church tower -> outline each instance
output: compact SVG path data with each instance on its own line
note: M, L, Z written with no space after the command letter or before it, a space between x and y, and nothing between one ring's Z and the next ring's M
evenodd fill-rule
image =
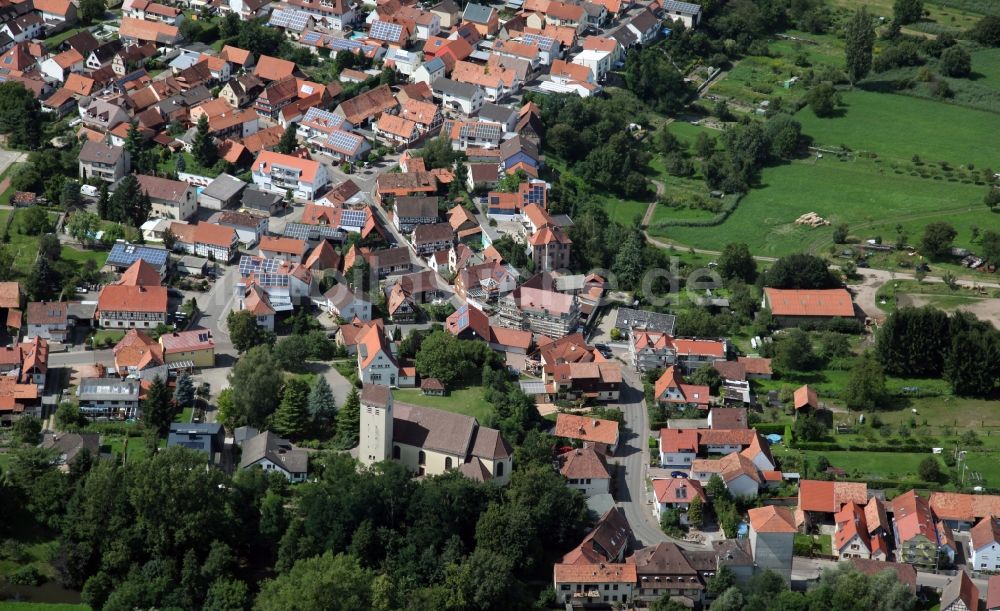
M365 384L360 395L360 426L358 459L366 466L392 458L393 423L392 404L392 395L389 387L369 384Z

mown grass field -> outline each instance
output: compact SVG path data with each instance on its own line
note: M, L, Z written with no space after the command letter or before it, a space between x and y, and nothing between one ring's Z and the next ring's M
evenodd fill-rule
M915 154L925 161L947 161L953 166L957 167L972 163L979 167L1000 167L1000 154L996 146L996 134L1000 133L1000 115L912 97L855 90L842 94L845 106L841 117L819 119L808 107L797 113L796 118L802 125L803 133L813 138L815 144L829 146L844 145L856 151L868 151L876 153L880 158L907 161Z
M819 160L806 160L764 169L761 180L762 186L751 191L723 224L713 227L671 227L650 231L684 244L707 249L720 250L729 242L746 242L756 254L778 256L803 250L818 250L832 244L832 225L847 223L853 235L864 238L881 234L889 241L895 237L895 224L900 223L912 227L911 238L918 239L924 225L931 220L951 221L960 232L956 244L967 244L971 234L969 227L973 218L981 229L1000 229L1000 215L990 215L982 202L984 187L895 174L891 169L867 160L840 161L830 156ZM793 224L797 217L808 212L814 212L832 222L831 226L815 228Z
M450 391L446 396L424 396L419 389L400 389L392 391L396 402L429 407L472 416L482 423L492 410L491 406L484 400L482 387L474 386Z

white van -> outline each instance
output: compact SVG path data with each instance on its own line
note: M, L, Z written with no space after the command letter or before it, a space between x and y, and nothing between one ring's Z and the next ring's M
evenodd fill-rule
M97 187L90 185L82 185L80 190L81 194L86 196L95 197L98 195L99 191Z

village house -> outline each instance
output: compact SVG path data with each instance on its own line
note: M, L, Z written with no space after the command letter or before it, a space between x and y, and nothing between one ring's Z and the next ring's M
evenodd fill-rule
M450 223L436 223L432 224L419 224L414 227L411 238L411 245L417 256L425 256L435 252L448 250L454 242L455 236Z
M681 21L686 29L694 29L699 23L701 12L701 6L697 4L673 0L665 0L662 6L665 18L672 21Z
M600 562L591 564L574 564L558 563L554 565L553 585L556 592L556 601L563 605L604 603L611 604L620 602L623 604L633 600L633 594L637 581L635 565L622 563L616 564Z
M83 378L76 390L76 395L78 399L81 413L90 418L106 417L120 420L135 419L140 415L139 408L140 381L135 379L99 378Z
M526 354L533 341L531 332L509 329L491 325L488 317L480 310L465 304L460 307L447 318L444 328L459 339L468 340L479 339L486 342L490 348L501 352L517 354Z
M560 466L559 471L567 480L568 487L580 491L586 498L598 494L610 494L611 476L605 458L590 445L567 452L559 457Z
M262 151L253 164L252 169L253 182L258 188L281 194L291 193L291 197L296 199L313 200L329 182L325 166L316 161L270 151Z
M212 182L199 193L197 197L199 205L209 210L221 210L234 207L240 202L243 190L248 185L230 174L222 173L215 177Z
M980 520L970 531L971 566L973 570L989 572L1000 571L1000 524L994 516L987 516Z
M575 331L580 321L580 310L579 301L574 295L568 295L549 290L520 286L500 299L498 304L500 325L510 328L528 330L555 338L561 337Z
M267 216L251 212L240 212L232 210L225 210L218 217L216 221L219 226L232 228L236 231L238 242L245 248L250 249L256 247L261 237L267 234L269 221Z
M510 481L513 451L497 430L481 426L473 417L429 408L403 404L394 404L391 390L387 387L365 384L361 393L361 413L359 459L366 466L390 459L401 463L418 476L438 475L456 469L463 475L477 481L491 481L499 485L505 485Z
M929 498L929 504L936 517L941 520L952 530L965 531L971 529L973 525L990 516L1000 517L1000 495L978 494L968 494L949 492L932 492Z
M462 15L462 22L471 24L482 37L487 37L495 35L499 29L499 13L495 8L473 3L466 5Z
M752 499L757 497L761 488L767 484L759 467L749 458L741 452L732 452L718 459L695 459L692 463L690 470L690 477L706 485L714 474L719 476L732 496L745 499Z
M155 328L166 323L168 304L168 296L167 289L160 285L160 274L139 258L117 283L105 285L99 294L96 312L96 318L99 326L105 328Z
M940 611L978 611L980 607L980 594L978 588L964 569L960 569L957 575L950 578L942 589L939 607Z
M486 100L484 90L477 85L463 83L447 78L440 78L431 83L433 92L435 98L440 99L441 108L461 115L470 116L478 112Z
M707 409L711 401L710 390L709 386L686 384L680 373L671 365L665 369L663 373L657 380L654 387L654 397L658 403L673 406L678 408L693 407Z
M602 444L607 447L607 455L613 455L617 449L619 441L619 425L615 421L564 413L558 413L553 435L557 437L572 440L576 440L590 444Z
M282 475L290 482L300 482L305 481L308 475L308 452L303 449L297 448L290 442L269 431L264 431L243 441L241 445L240 462L240 469L260 468L266 473L276 472Z
M753 508L748 511L749 523L749 539L756 570L763 572L767 570L774 571L784 579L786 583L790 583L791 576L794 535L797 531L790 511L785 507L766 506L758 508Z
M339 283L329 289L323 296L323 309L332 315L346 321L357 320L367 322L372 319L372 305L371 298L365 293L349 289L346 285Z
M390 113L398 108L398 101L388 85L382 85L339 104L333 112L337 115L343 117L347 124L356 128L361 128L378 120L383 113Z
M396 199L394 206L392 221L396 229L405 233L411 232L416 225L437 223L439 219L438 198L425 196L405 196Z
M150 217L181 220L185 220L194 215L197 210L196 188L189 183L148 175L136 175L140 189L148 195L152 204Z
M180 252L224 262L232 261L238 253L239 241L236 231L231 227L205 222L201 222L194 224L178 223L171 223L170 230L175 237L174 250Z
M681 524L688 525L688 510L693 499L699 498L703 504L707 503L707 497L700 482L696 479L678 478L655 478L651 481L654 498L654 512L659 520L666 511L678 511Z
M161 334L158 340L162 350L164 362L168 364L180 363L185 364L190 363L193 367L206 368L215 366L215 343L211 333L208 329L200 328L194 328L184 331L177 331Z
M82 146L78 157L79 169L79 176L82 181L87 181L93 178L98 178L109 183L115 183L129 173L131 166L128 152L123 148L87 140Z
M135 378L141 380L151 380L158 376L165 381L167 377L167 370L163 357L161 345L143 332L131 328L113 348L114 366L114 373L123 378Z
M893 516L893 536L896 546L896 560L927 569L937 568L943 558L948 562L952 562L956 551L954 539L950 530L942 522L937 522L928 501L912 490L893 499L891 505Z
M260 256L266 259L273 259L293 263L302 263L308 246L304 240L284 237L262 236L259 246L259 252Z
M877 532L873 533L868 524L869 511L867 506L852 502L844 504L834 517L834 522L836 526L832 544L834 554L842 559L856 558L882 560L886 560L888 555L888 545L884 532ZM873 497L868 504L879 503L877 498Z
M39 338L50 341L65 342L70 332L68 302L31 302L27 304L26 315L26 325L25 340Z

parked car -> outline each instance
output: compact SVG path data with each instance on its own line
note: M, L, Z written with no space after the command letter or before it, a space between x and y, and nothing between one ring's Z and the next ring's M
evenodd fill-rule
M83 195L91 197L96 197L99 192L98 188L92 185L82 185L79 192Z

